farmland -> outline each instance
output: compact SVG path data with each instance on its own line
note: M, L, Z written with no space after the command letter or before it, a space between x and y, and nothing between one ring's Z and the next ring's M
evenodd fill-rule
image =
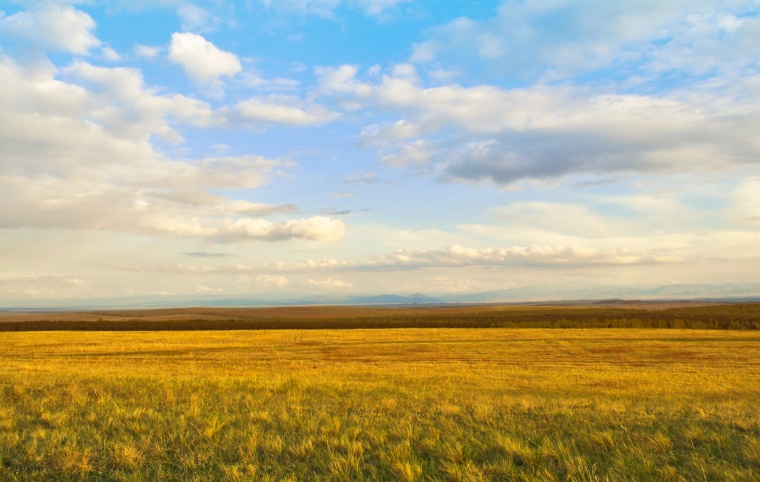
M0 333L0 480L10 480L440 480L758 480L760 476L760 335L756 330L505 328L483 326L479 329L448 328L322 329L266 329L147 331L28 331ZM332 320L378 320L390 314L351 311ZM671 306L654 310L628 311L628 319L667 312ZM90 323L119 323L117 317L95 312ZM563 311L567 321L581 308L550 308ZM327 320L302 313L289 320ZM174 315L142 321L171 323ZM744 306L745 319L753 319L753 306ZM423 311L399 316L425 318ZM249 320L275 320L270 315ZM716 322L720 309L709 314ZM715 307L689 307L696 311Z

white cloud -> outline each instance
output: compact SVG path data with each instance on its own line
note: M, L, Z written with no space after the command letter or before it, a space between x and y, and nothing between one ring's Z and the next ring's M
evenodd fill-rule
M110 62L116 62L121 60L120 54L115 50L109 47L101 47L101 56L106 60Z
M322 93L333 97L344 110L363 113L390 112L398 121L364 128L360 137L362 147L380 147L379 159L386 164L416 165L433 160L446 180L489 181L503 186L525 179L545 180L579 173L610 174L697 172L724 170L760 160L760 145L755 134L760 129L758 60L760 53L760 25L755 2L717 2L707 0L666 2L543 1L525 2L507 0L493 19L478 21L462 18L434 31L428 39L416 45L410 59L420 70L430 66L429 79L444 65L466 72L469 64L477 61L476 73L498 72L497 81L524 87L486 85L423 87L413 70L395 68L377 81L377 71L363 79L358 66L348 65L317 70ZM410 139L426 143L424 150L415 149ZM588 73L600 80L574 79Z
M363 131L363 145L384 145L408 135L397 126L414 126L417 131L428 135L457 129L427 146L427 150L444 153L438 160L445 164L445 177L450 179L489 180L499 184L508 184L524 178L544 179L575 173L698 171L724 169L734 165L757 161L760 149L752 133L760 128L760 112L747 108L748 97L760 102L760 91L738 88L727 95L709 82L660 95L600 93L584 87L538 85L534 87L509 89L487 86L464 87L457 85L425 88L404 77L384 76L379 83L360 81L357 67L345 66L318 70L322 92L334 97L348 109L390 109L405 117L392 126ZM750 76L741 83L749 88L757 80Z
M271 242L298 239L322 242L336 241L344 237L347 228L342 221L323 217L302 218L279 222L245 216L259 216L284 210L280 207L239 201L185 191L164 190L156 192L150 189L108 183L104 178L101 182L64 180L47 177L22 177L0 176L0 182L7 204L0 208L0 228L15 228L28 227L46 229L56 228L115 231L165 237L207 239L222 241L262 240Z
M224 288L213 288L202 284L199 284L195 286L195 291L198 293L217 293L224 292Z
M38 4L30 10L21 12L5 17L0 13L0 32L46 50L66 52L79 55L88 55L90 50L100 46L100 42L93 32L96 26L95 22L89 15L70 6L59 5L50 1Z
M335 258L329 258L325 259L308 259L304 261L288 263L279 261L272 263L268 263L267 266L278 271L303 271L326 270L333 270L351 267L356 265L355 262L347 260L339 260Z
M289 280L285 276L279 275L260 275L256 277L256 285L261 288L286 288L289 284Z
M153 59L159 56L164 49L161 47L136 44L133 50L137 56L149 59Z
M67 175L79 168L96 165L106 159L113 163L137 161L152 157L152 150L142 137L136 139L120 137L126 133L119 130L109 131L92 119L107 111L109 104L100 104L92 93L80 86L56 80L56 70L50 64L40 64L27 68L22 68L0 54L0 75L4 84L0 92L0 118L4 127L0 132L0 142L3 146L0 156L0 164L5 175L45 172L54 176ZM140 122L133 122L118 127L136 127ZM158 121L154 126L163 131L166 127Z
M278 241L297 238L321 242L329 242L341 240L346 234L346 226L342 221L321 216L315 216L310 218L296 219L278 223L262 219L250 219L226 220L223 228L220 233L225 239L234 240L252 239L270 241Z
M354 286L352 283L336 278L328 278L324 279L309 279L304 283L311 287L322 289L335 289L350 288Z
M114 135L129 139L145 139L154 134L174 141L182 139L167 118L173 119L197 126L208 126L217 121L209 104L178 94L158 94L154 89L147 87L139 70L128 68L106 68L95 66L85 62L74 62L64 70L66 74L92 88L87 94L91 103L87 116Z
M321 125L334 120L339 115L322 106L314 104L306 104L294 97L275 95L265 97L250 98L236 104L229 109L225 110L230 121L254 124L263 124L274 123L300 126Z
M92 90L55 79L57 71L47 63L24 69L0 55L0 75L5 83L0 92L0 121L6 127L0 131L0 187L5 201L0 207L0 228L101 230L167 237L213 239L264 239L272 241L296 238L321 241L331 241L343 238L346 228L342 222L323 217L296 219L276 223L259 218L274 213L292 213L296 206L275 206L213 194L209 190L250 190L266 183L273 169L286 167L286 163L250 155L181 160L172 159L154 149L150 141L152 136L177 137L168 119L200 125L210 124L211 112L206 104L174 94L159 95L146 86L138 70L120 68L108 69L77 61L65 70L67 75L88 85Z
M529 246L518 246L506 248L484 248L480 249L455 245L439 250L423 250L403 249L378 258L371 262L369 266L383 267L410 268L441 267L488 267L511 266L540 267L571 267L601 265L626 265L682 262L682 257L657 255L644 251L633 251L624 248L604 251L591 248L537 245Z
M186 73L201 83L211 84L217 81L221 76L232 76L241 71L243 67L235 54L221 50L201 36L193 33L173 33L169 51L169 58L184 69Z
M206 158L189 163L173 163L171 171L157 178L157 184L164 187L171 186L185 190L218 189L248 189L258 187L266 181L269 172L279 164L277 161L269 160L259 156L238 156L234 157L220 157Z
M423 140L417 140L398 147L396 151L381 157L380 162L387 165L398 167L419 167L426 166L429 162L432 156L431 147L427 141Z
M364 147L371 146L378 146L385 147L394 145L401 141L420 136L422 134L420 126L408 122L404 120L400 120L393 123L389 123L380 125L371 125L362 129L360 136L360 145Z

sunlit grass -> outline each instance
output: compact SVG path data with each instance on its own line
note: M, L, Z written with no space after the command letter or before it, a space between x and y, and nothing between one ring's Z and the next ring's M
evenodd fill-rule
M652 480L760 480L760 335L752 331L467 329L99 333L84 332L0 333L0 475L4 480L79 479L136 480Z

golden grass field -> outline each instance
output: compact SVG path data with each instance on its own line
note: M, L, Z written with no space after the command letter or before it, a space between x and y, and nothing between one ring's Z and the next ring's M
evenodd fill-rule
M433 329L141 332L52 332L0 333L0 480L247 480L280 481L321 480L579 480L760 480L760 335L757 331L597 329Z

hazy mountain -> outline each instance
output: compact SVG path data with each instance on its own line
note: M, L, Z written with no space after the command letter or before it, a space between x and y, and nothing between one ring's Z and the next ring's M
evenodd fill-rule
M419 293L408 295L388 294L345 296L313 296L283 299L272 298L201 296L142 296L89 299L60 299L28 300L5 303L0 309L74 310L78 309L129 308L149 308L207 306L223 307L250 306L341 305L369 305L382 304L393 305L416 304L521 302L541 301L631 299L651 300L666 299L760 299L760 283L736 284L677 284L652 287L609 287L575 288L571 286L532 286L468 294L453 294L434 297Z
M718 298L722 297L753 296L760 296L760 283L751 283L749 284L701 284L695 285L681 284L667 285L650 288L617 286L585 288L532 286L470 294L442 296L445 301L470 303L477 302L547 301L552 300L598 300L614 298L627 299Z

